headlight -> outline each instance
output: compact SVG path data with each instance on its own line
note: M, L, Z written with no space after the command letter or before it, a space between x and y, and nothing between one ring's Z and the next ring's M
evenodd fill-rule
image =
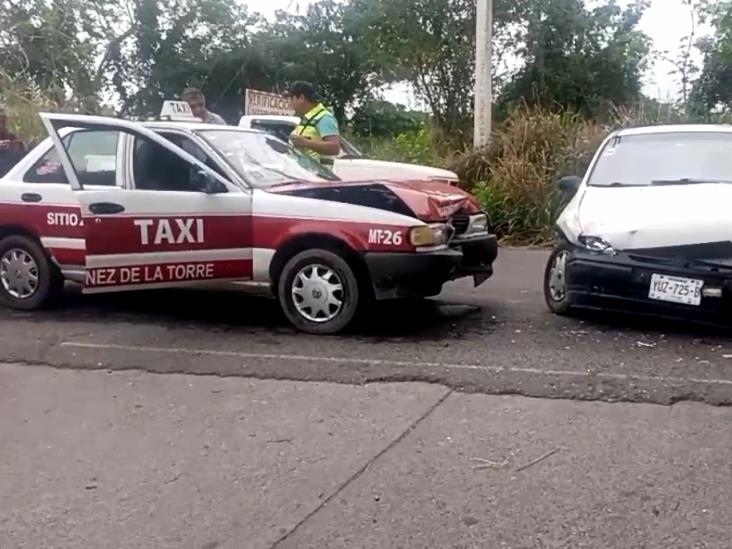
M466 232L466 236L471 235L487 233L489 224L487 216L484 214L479 215L471 217L470 224Z
M600 238L595 236L587 236L583 235L578 238L579 243L588 250L591 251L608 255L616 255L617 252L613 249L612 245Z
M449 225L441 224L435 225L427 225L415 227L411 229L409 234L410 238L410 243L415 247L432 247L446 245L452 233L452 229Z

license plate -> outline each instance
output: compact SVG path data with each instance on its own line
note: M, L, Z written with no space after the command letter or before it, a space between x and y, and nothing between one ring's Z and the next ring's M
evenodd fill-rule
M701 294L704 281L700 280L654 274L651 280L649 295L650 299L695 306L701 305Z

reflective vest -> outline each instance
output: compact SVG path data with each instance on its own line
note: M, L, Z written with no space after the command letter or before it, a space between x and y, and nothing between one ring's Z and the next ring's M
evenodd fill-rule
M303 137L322 139L317 127L318 122L325 116L331 113L320 103L300 118L300 122L296 127L294 131L295 135L305 136ZM308 156L319 162L324 166L333 167L334 163L334 157L322 155L315 151L306 148L298 149Z

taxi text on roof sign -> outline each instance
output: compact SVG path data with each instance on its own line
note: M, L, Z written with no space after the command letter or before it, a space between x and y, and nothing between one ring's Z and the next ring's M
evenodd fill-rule
M250 89L246 89L245 96L245 115L275 115L290 116L294 115L294 111L290 108L288 100L284 97L277 94Z
M184 121L200 121L193 114L188 103L184 101L164 101L160 114L161 119Z

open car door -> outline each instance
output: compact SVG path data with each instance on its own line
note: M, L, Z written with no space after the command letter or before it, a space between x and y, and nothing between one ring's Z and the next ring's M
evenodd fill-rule
M251 191L237 184L173 143L138 123L110 118L61 114L42 114L42 119L53 141L70 185L77 192L83 221L86 254L84 292L92 292L167 287L219 280L248 280L252 275ZM116 175L125 183L120 187L101 190L85 188L74 168L74 164L58 132L63 127L81 128L89 132L117 132L131 144L122 153L126 157L115 162Z

